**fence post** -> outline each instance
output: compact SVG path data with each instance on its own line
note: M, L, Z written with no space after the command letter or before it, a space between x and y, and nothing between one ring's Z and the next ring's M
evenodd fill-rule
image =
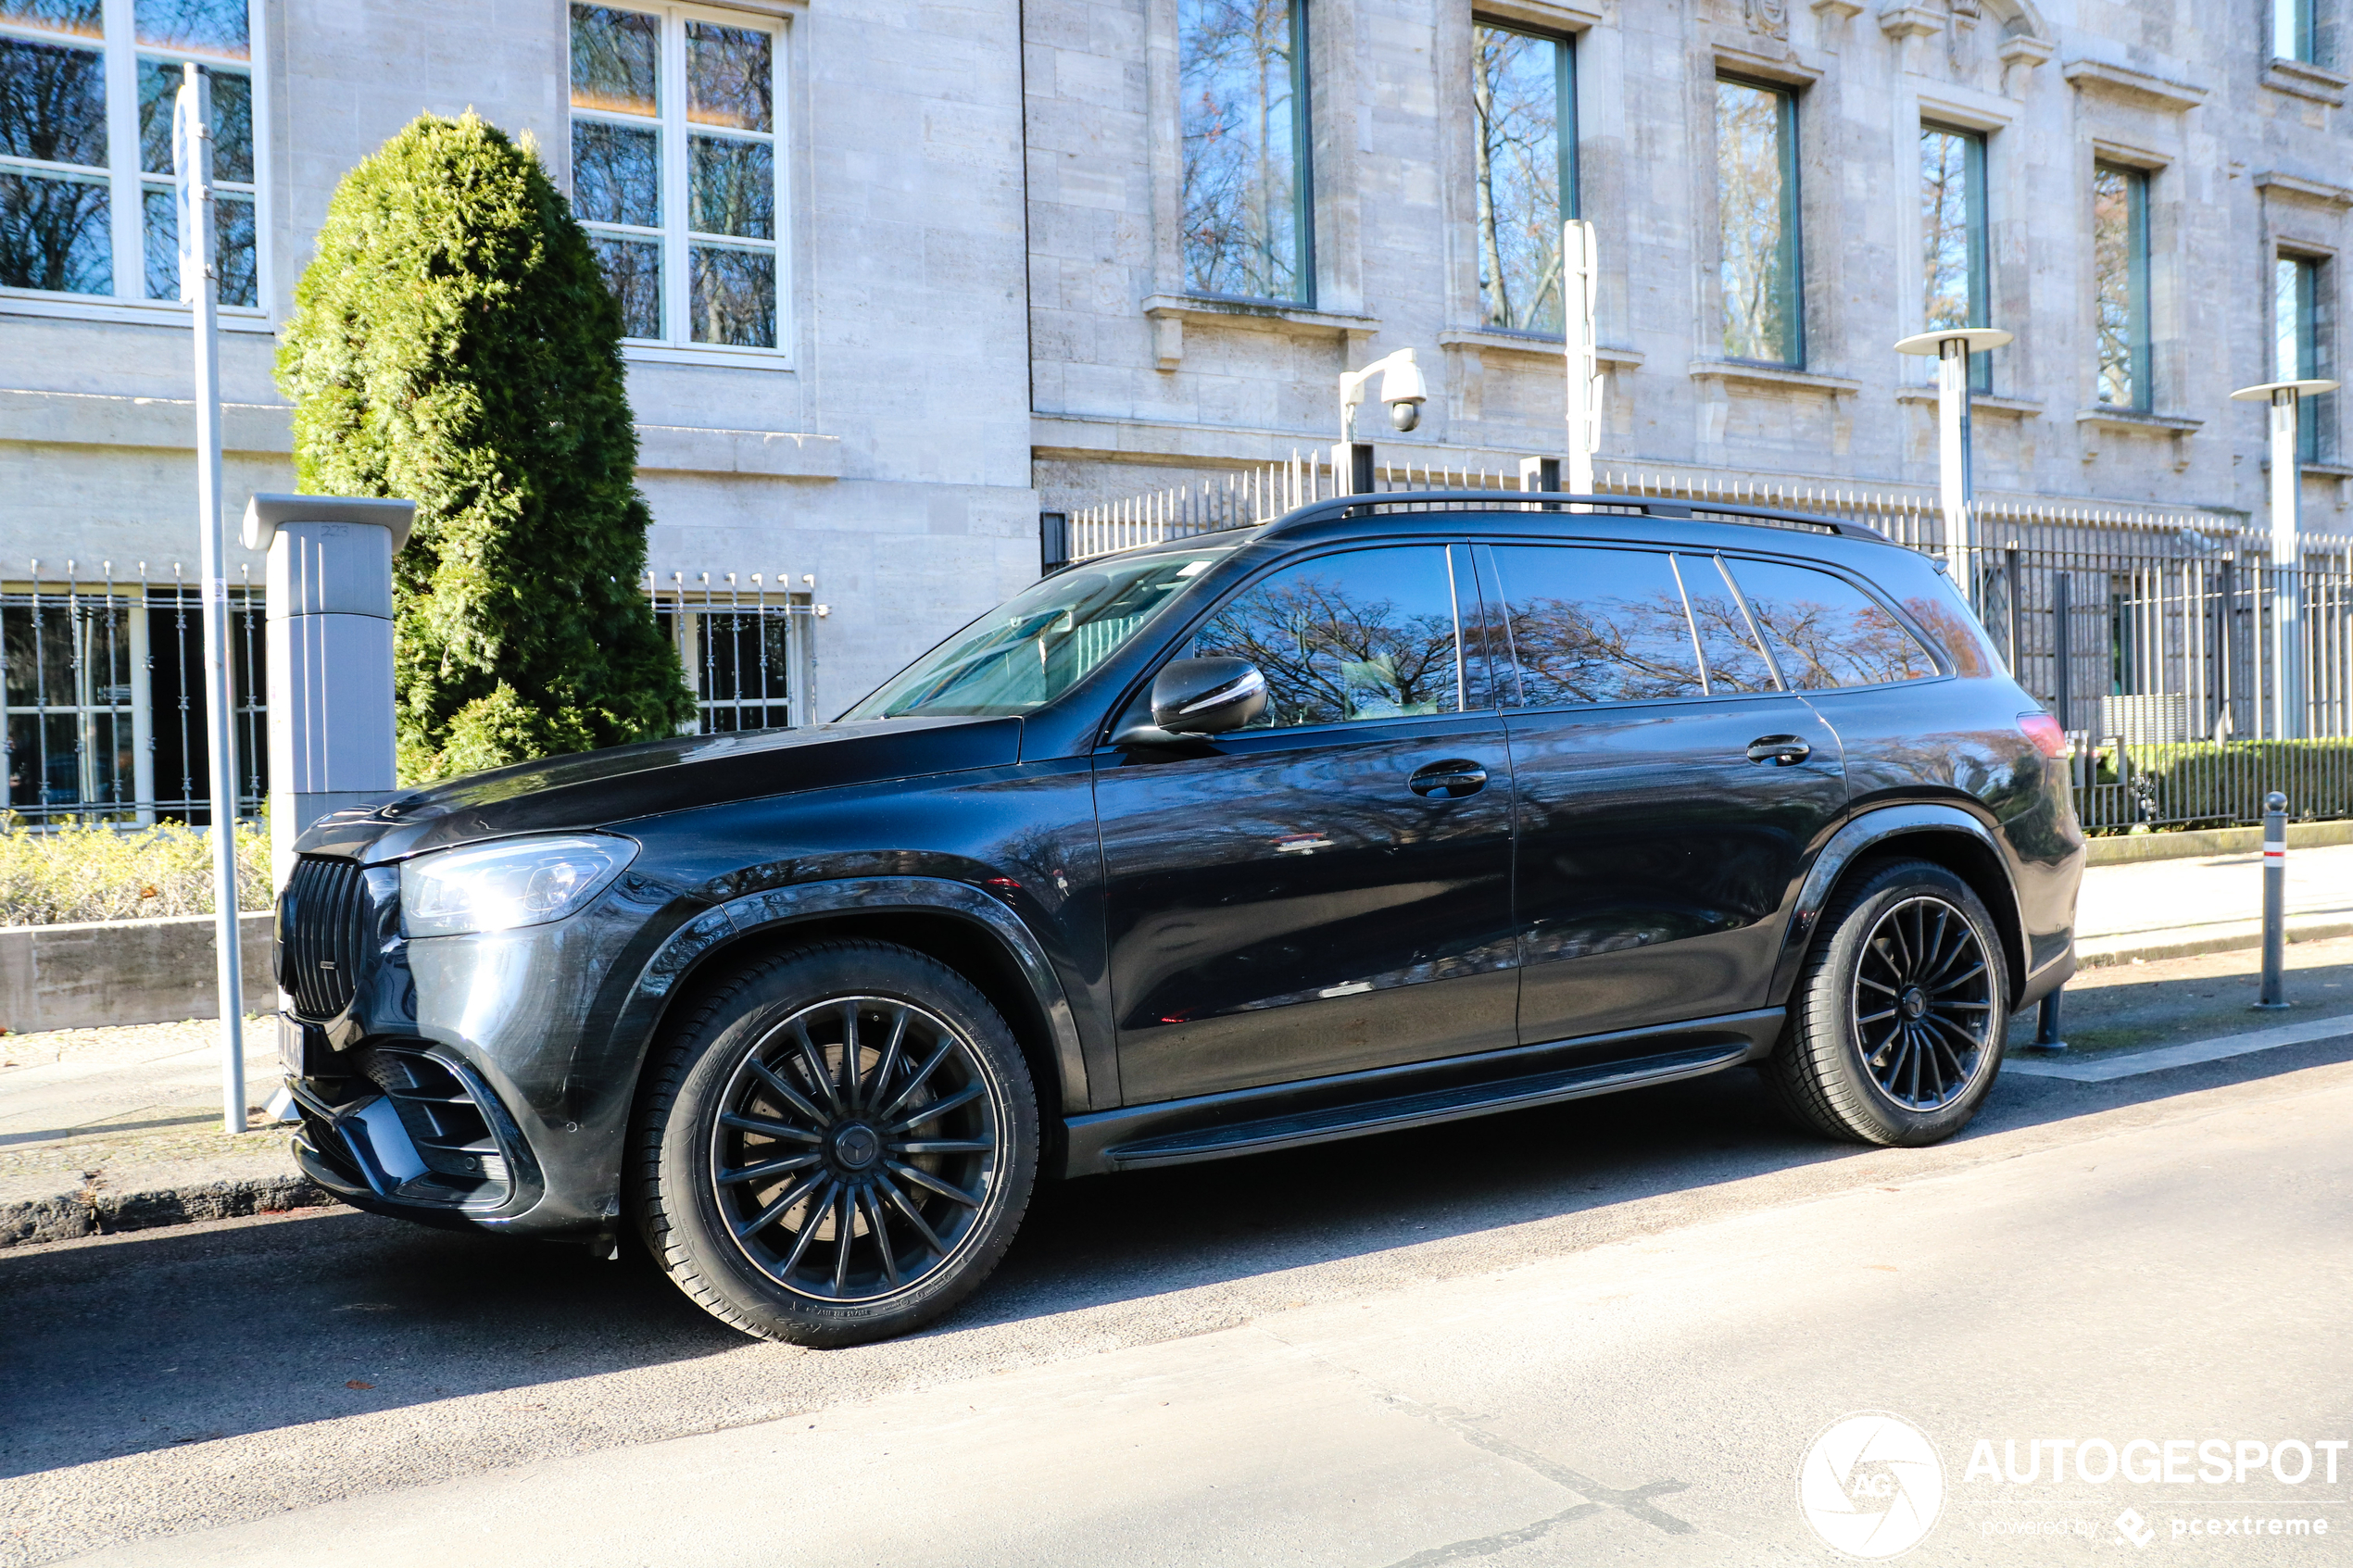
M2283 1010L2290 1006L2284 997L2284 963L2285 879L2284 847L2286 797L2276 790L2266 796L2263 823L2263 929L2261 997L2255 1008L2265 1010Z

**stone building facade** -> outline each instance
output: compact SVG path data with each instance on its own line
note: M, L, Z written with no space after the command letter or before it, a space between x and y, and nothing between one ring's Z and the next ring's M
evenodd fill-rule
M1384 458L1451 452L1491 468L1559 448L1564 393L1556 343L1481 326L1471 94L1475 29L1490 21L1566 40L1573 57L1577 205L1596 228L1603 267L1597 314L1608 389L1601 465L1860 486L1935 483L1932 366L1892 348L1925 326L1921 127L1968 132L1982 158L1982 319L2017 334L1974 402L1980 490L2259 513L2265 464L2265 417L2227 394L2274 375L2276 267L2298 260L2320 295L2303 329L2322 372L2334 364L2345 256L2353 241L2353 140L2327 0L2303 40L2275 38L2285 11L2269 0L1305 0L1315 273L1310 308L1192 296L1181 251L1180 31L1193 0L1029 0L1027 79L1037 483L1050 508L1199 480L1202 467L1279 457L1333 437L1335 373L1405 345L1428 367L1433 400L1412 435L1379 434ZM1726 352L1719 82L1778 88L1790 109L1803 342L1780 364ZM2108 169L2136 177L2145 244L2139 396L2103 401L2095 259L2095 183ZM2353 529L2336 398L2307 467L2308 527Z
M474 111L536 144L605 238L701 253L689 160L704 136L695 52L714 28L767 38L774 63L771 224L757 245L774 278L767 342L702 342L698 272L674 260L629 367L657 574L808 574L826 604L812 715L838 710L912 652L1038 572L1040 516L1328 444L1337 372L1410 345L1432 383L1423 424L1382 451L1496 467L1562 445L1557 340L1491 320L1472 79L1498 28L1561 61L1562 177L1601 245L1606 466L1874 486L1933 482L1929 369L1890 346L1926 323L1921 129L1942 127L1972 147L1969 309L2014 333L1976 405L1981 489L2248 513L2261 510L2264 416L2226 395L2274 373L2283 262L2300 268L2307 359L2335 366L2353 222L2353 145L2334 0L1238 0L1289 28L1287 298L1200 287L1203 224L1187 180L1200 151L1197 30L1214 0L31 0L0 7L0 69L66 64L106 86L80 147L0 135L0 203L69 186L112 214L112 276L18 273L0 281L0 588L62 567L196 558L185 312L141 290L140 64L177 60L170 27L230 8L245 19L243 54L193 53L246 79L251 106L252 307L230 313L223 351L230 506L292 483L287 415L271 378L274 341L336 180L419 111ZM1761 254L1724 225L1728 91L1780 114L1775 353L1728 353L1729 256ZM632 129L635 108L579 89L574 45L584 11L641 30L668 183L642 212L573 166L584 121ZM2305 490L2311 526L2351 529L2342 398L2319 410ZM2102 213L2123 213L2137 259L2113 301L2101 293ZM2131 360L2130 395L2103 381L2109 337Z

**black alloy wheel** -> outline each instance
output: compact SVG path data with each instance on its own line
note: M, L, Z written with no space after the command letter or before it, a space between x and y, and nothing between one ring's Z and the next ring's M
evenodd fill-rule
M761 959L710 985L650 1060L638 1109L631 1179L638 1231L651 1255L699 1306L747 1333L819 1348L857 1344L905 1333L944 1314L993 1271L1021 1222L1037 1173L1038 1127L1032 1080L1021 1048L1001 1017L968 979L934 959L891 943L830 941Z
M946 1021L903 999L862 995L818 1003L775 1024L742 1059L720 1100L711 1173L716 1201L746 1259L784 1288L830 1302L872 1301L912 1287L948 1262L971 1239L998 1172L1001 1131L987 1065L969 1041Z
M1760 1070L1777 1100L1799 1125L1840 1139L1913 1148L1940 1141L1968 1125L1996 1082L2008 1015L2007 959L1994 922L1970 884L1944 866L1913 859L1882 859L1850 870L1825 911L1792 994L1783 1037Z
M1939 897L1925 895L1907 899L1881 912L1863 944L1850 1002L1864 1059L1873 1082L1894 1103L1914 1112L1934 1112L1952 1103L1974 1080L1993 1024L1995 990L1989 953L1966 912Z

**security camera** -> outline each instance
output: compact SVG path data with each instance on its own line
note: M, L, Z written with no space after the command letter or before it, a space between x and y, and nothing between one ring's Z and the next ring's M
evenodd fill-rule
M1418 425L1420 405L1427 401L1427 386L1411 347L1399 350L1359 370L1341 372L1339 379L1341 438L1352 441L1354 410L1364 398L1365 383L1378 376L1381 383L1380 401L1389 405L1391 423L1400 432L1411 431Z

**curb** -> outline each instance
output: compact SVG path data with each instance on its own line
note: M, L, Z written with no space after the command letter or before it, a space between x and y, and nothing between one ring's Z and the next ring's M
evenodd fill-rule
M52 1242L190 1223L332 1205L334 1198L303 1176L285 1174L128 1193L77 1193L0 1205L0 1248Z
M2165 833L2115 834L2088 838L2086 866L2093 867L2260 852L2263 830L2259 826ZM2292 849L2331 847L2353 843L2353 821L2287 823L2286 846Z
M2126 965L2131 963L2260 948L2263 939L2259 922L2246 928L2172 941L2156 941L2128 947L2089 949L2078 944L2078 969L2082 970ZM2289 924L2284 935L2289 945L2353 936L2353 921Z

